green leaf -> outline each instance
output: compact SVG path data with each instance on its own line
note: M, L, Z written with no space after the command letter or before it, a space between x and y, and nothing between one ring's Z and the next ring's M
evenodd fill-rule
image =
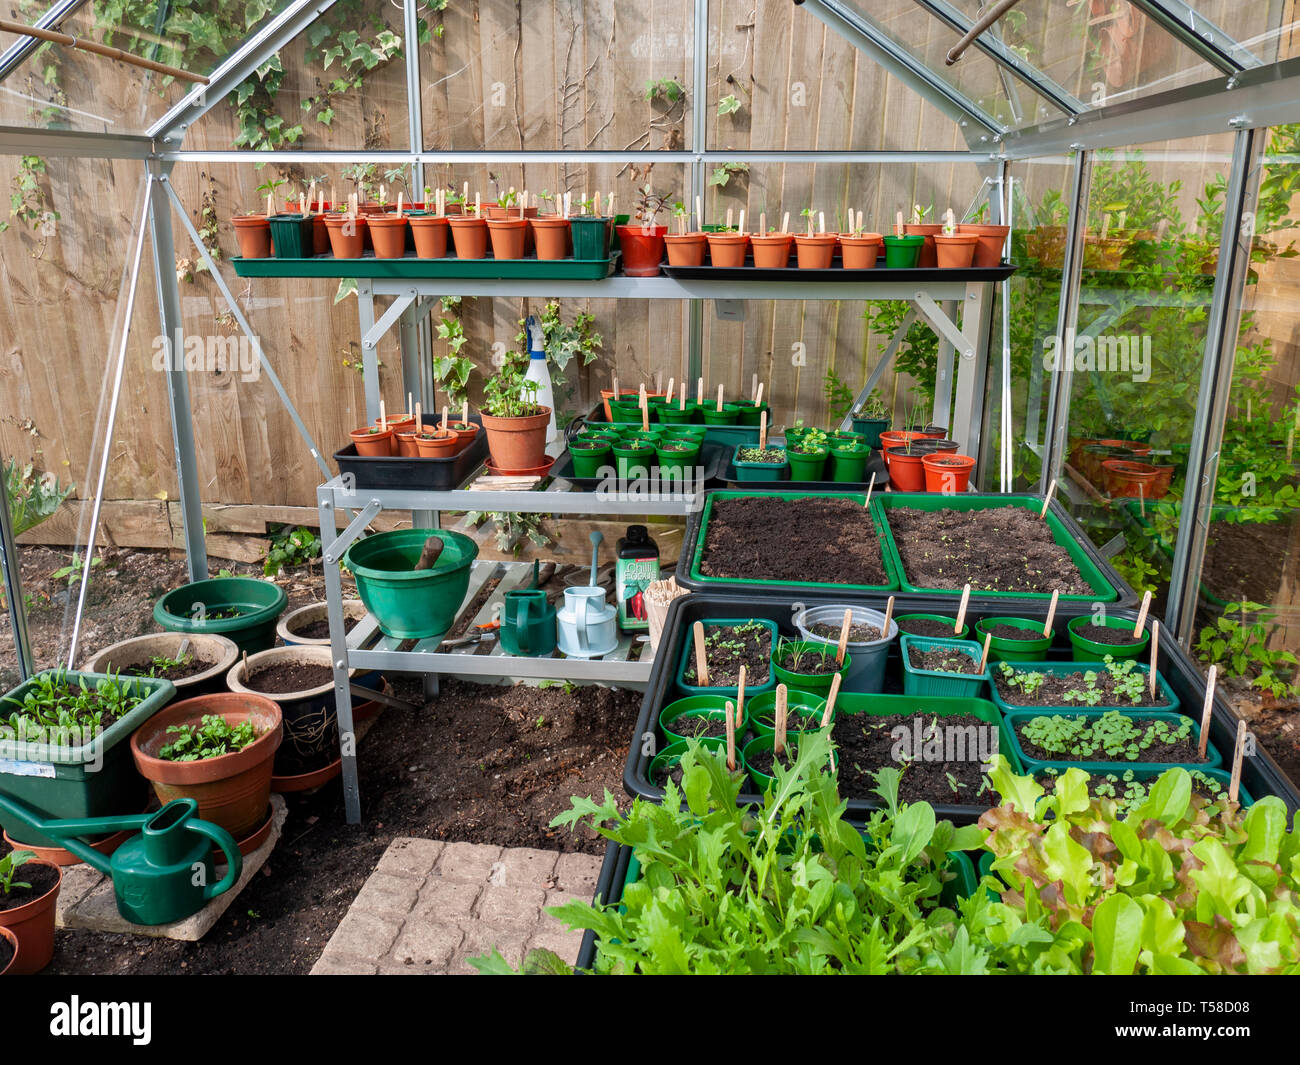
M1094 908L1092 923L1094 954L1094 973L1117 975L1128 975L1132 973L1137 962L1140 949L1144 910L1134 900L1123 894L1110 895Z
M892 845L899 847L901 852L899 861L905 865L910 864L925 848L934 833L936 818L932 807L927 803L913 803L901 810L895 820L891 840Z

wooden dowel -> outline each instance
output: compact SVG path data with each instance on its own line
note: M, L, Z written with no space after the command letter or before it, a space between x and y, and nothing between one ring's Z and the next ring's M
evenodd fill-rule
M1246 722L1238 720L1238 724L1229 789L1229 801L1236 803L1239 797L1240 781L1246 738L1248 733Z
M1049 485L1039 516L1040 520L1044 519L1056 488L1057 482L1054 477Z
M1052 627L1059 600L1059 589L1054 589L1042 633L1044 637L1049 637L1052 632Z
M760 383L755 394L755 406L762 406L763 391L765 387L765 383Z
M841 630L837 646L836 661L838 666L843 666L848 641L849 631L852 624L852 608L846 608L843 615Z
M964 586L957 614L954 625L954 635L959 638L964 624L971 592L971 586L968 581Z
M888 628L891 621L895 603L895 598L892 594L888 599L884 619L883 628L881 634L882 638L888 638Z
M990 652L992 635L989 631L985 636L983 647L982 655L980 660L979 671L981 675L986 671Z
M1200 734L1198 746L1198 756L1200 760L1204 760L1207 748L1209 727L1212 714L1214 694L1217 677L1217 665L1210 665L1206 683L1206 690L1200 727Z
M784 752L786 744L788 701L787 687L781 683L776 690L774 725L774 755L779 755Z
M759 447L760 451L766 450L767 432L767 412L763 410L760 414L760 432Z
M710 686L705 652L704 631L702 622L696 621L693 626L693 634L696 663L697 680L701 688Z
M720 413L723 408L724 385L720 383L718 387L716 407L716 411Z
M736 712L736 726L737 730L743 729L744 717L744 705L747 674L747 668L743 663L739 668L737 691Z
M838 673L833 677L824 712L820 724L821 728L828 728L832 722L835 703L839 693L842 681L842 675Z
M735 720L735 707L731 701L726 701L725 706L727 766L733 773L736 769L735 752L736 725Z
M1157 685L1157 667L1159 650L1160 626L1158 621L1153 620L1151 626L1150 662L1149 673L1149 692L1153 702L1155 698Z
M870 504L875 482L876 482L876 472L873 470L864 502L864 509L868 509Z
M1143 596L1138 617L1133 630L1133 636L1136 638L1141 636L1143 627L1146 620L1152 599L1152 592L1149 588Z
M147 69L185 81L206 85L211 82L208 77L131 54L122 50L87 39L6 19L0 19L0 30L11 33L27 36L108 57L138 67Z

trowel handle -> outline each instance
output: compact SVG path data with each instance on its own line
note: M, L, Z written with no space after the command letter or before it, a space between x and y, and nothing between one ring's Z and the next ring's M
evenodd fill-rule
M210 822L196 819L186 821L186 827L212 840L222 851L228 863L227 873L218 884L205 886L203 893L204 898L210 900L233 887L242 873L242 856L234 838L227 830Z

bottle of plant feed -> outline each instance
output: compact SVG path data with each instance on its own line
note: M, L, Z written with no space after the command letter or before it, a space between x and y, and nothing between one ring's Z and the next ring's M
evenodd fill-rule
M659 550L656 543L649 538L646 526L634 525L627 528L627 535L616 542L615 590L618 608L618 622L621 629L627 632L649 631L645 591L651 583L660 580Z

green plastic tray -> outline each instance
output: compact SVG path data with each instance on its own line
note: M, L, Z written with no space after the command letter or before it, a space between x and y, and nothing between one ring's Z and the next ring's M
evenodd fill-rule
M452 256L436 259L422 259L411 255L393 259L378 259L370 252L358 258L340 259L328 254L300 259L280 258L231 258L238 277L415 279L430 278L535 280L601 280L613 274L618 255L596 260L538 260L532 256L516 260L478 259L462 259Z
M1173 766L1167 765L1155 766L1151 764L1137 766L1130 764L1126 772L1131 770L1139 781L1152 781ZM1219 782L1226 791L1231 784L1231 772L1225 769L1200 766L1193 766L1189 768L1201 773ZM1254 799L1244 785L1239 785L1239 803L1244 808L1253 805ZM1073 768L1084 768L1081 764L1070 763ZM1034 775L1041 775L1043 771L1039 770ZM1089 768L1083 770L1089 773Z
M882 560L888 583L879 585L830 584L763 579L719 578L704 576L700 570L700 563L714 502L759 495L787 499L799 499L812 497L845 498L861 504L866 500L865 493L855 492L772 491L756 492L716 490L708 493L699 522L690 562L689 577L701 587L768 587L780 589L808 590L830 588L878 592L894 591L898 589L896 561L892 561L885 542L886 534L874 497L868 514L876 530L882 552Z
M1221 755L1212 743L1207 745L1207 760L1203 763L1170 763L1091 761L1065 761L1033 758L1025 753L1020 743L1016 730L1017 725L1041 716L1101 717L1105 711L1099 709L1062 711L1057 709L1011 711L1004 718L1013 749L1021 762L1029 772L1050 768L1063 771L1074 766L1088 772L1109 773L1121 773L1127 769L1152 768L1162 770L1174 767L1202 770L1219 767L1222 763ZM1184 715L1167 711L1135 710L1129 715L1138 721L1161 720L1172 722L1192 721ZM1199 742L1200 725L1192 720L1193 739Z
M691 629L684 632L683 645L676 676L677 687L685 696L712 695L733 698L737 695L737 687L699 686L691 685L684 681L684 673L694 654L694 641ZM702 619L706 638L710 629L720 627L734 627L755 622L769 630L772 650L775 651L779 636L775 622L764 618L720 618L716 619ZM768 676L765 682L757 684L746 683L746 695L763 693L776 688L776 673L769 658Z
M1100 671L1105 668L1103 663L1092 661L1056 661L1008 660L1007 664L1018 670L1060 675L1089 670ZM1010 703L1002 697L990 666L989 679L992 699L1003 712L1032 711L1039 713L1073 713L1088 709L1128 709L1123 707L1090 708L1067 704L1056 706L1032 706ZM1168 701L1168 705L1149 708L1132 708L1173 713L1179 711L1180 701L1162 675L1157 672L1157 687ZM1135 662L1135 668L1145 675L1149 674L1149 665Z
M990 678L988 667L980 674L961 674L914 668L910 662L910 650L914 648L923 652L946 649L964 653L978 664L982 655L982 645L972 641L919 637L905 634L900 637L900 650L904 673L904 690L906 695L921 697L935 696L961 698L977 698Z
M887 511L896 508L910 508L925 511L948 509L963 511L991 509L1008 506L1017 506L1037 512L1042 508L1042 498L1031 495L951 495L931 493L903 493L889 492L873 496L872 507L878 509L885 548L898 577L903 592L960 597L962 590L929 588L913 585L909 581L889 525ZM1095 591L1090 595L1060 595L1060 602L1118 602L1121 592L1105 575L1057 514L1054 501L1045 518L1057 544L1065 548L1078 568L1082 577ZM1049 600L1052 593L1036 593L980 590L974 594L982 598L1014 600Z

